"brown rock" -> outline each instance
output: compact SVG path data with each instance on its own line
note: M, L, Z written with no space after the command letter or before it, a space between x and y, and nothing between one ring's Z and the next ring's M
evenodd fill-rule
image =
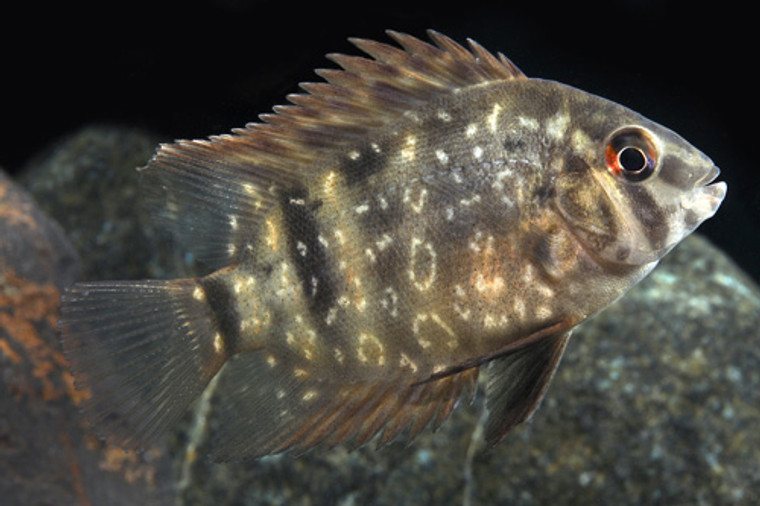
M169 489L159 477L165 472L169 460L161 450L153 449L140 456L105 446L93 436L77 407L88 398L88 392L76 390L73 379L56 339L56 330L61 290L74 280L79 270L79 259L58 225L38 209L33 200L0 171L0 496L4 505L36 505L165 504Z

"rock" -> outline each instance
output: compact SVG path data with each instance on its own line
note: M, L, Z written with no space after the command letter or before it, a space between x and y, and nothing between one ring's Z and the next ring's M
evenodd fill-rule
M149 215L140 207L139 175L137 168L145 165L161 140L157 135L141 130L111 125L91 125L71 134L34 159L19 176L19 180L35 198L44 211L58 219L83 260L84 279L129 279L167 276L158 264L179 266L183 264L182 258L165 259L164 254L172 255L177 251L171 248L168 235L153 227Z
M32 198L0 171L0 324L0 496L4 505L50 504L63 505L122 504L127 505L164 504L168 460L160 450L152 449L142 456L128 455L116 448L103 446L80 415L78 407L88 396L88 392L76 390L56 336L60 295L64 287L74 281L80 268L79 258L58 225L39 210Z
M661 266L623 298L577 330L543 405L530 421L515 429L496 447L485 452L480 441L482 395L470 405L461 405L436 433L426 432L409 446L393 445L376 452L371 446L350 453L343 448L312 452L298 458L277 456L249 462L217 464L203 458L215 423L214 408L218 393L210 389L169 440L178 473L175 481L161 484L176 489L177 505L212 504L216 506L251 504L371 504L375 505L436 504L584 505L589 504L753 504L760 493L756 472L760 467L760 353L756 344L760 335L760 290L720 251L698 236L691 236L667 257ZM123 184L104 184L111 177L102 164L82 163L65 149L76 151L81 144L73 142L59 146L56 157L75 174L42 192L56 217L66 213L67 231L85 251L91 279L191 273L192 265L180 249L153 242L159 236L134 206L136 177ZM82 132L101 153L93 159L124 160L117 170L134 174L125 157L118 156L139 132L92 129ZM98 246L97 236L108 219L119 231ZM117 211L101 211L102 202L129 202ZM40 173L30 172L23 179L33 186ZM87 185L71 184L84 177Z

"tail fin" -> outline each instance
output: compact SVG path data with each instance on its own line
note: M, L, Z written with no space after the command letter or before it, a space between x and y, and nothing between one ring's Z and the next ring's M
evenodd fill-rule
M180 418L190 403L198 397L226 360L225 351L215 348L214 337L216 333L213 315L196 279L170 281L102 282L76 284L65 293L61 312L62 342L65 354L72 366L79 388L89 390L91 396L84 406L84 411L93 425L106 439L127 449L148 445Z

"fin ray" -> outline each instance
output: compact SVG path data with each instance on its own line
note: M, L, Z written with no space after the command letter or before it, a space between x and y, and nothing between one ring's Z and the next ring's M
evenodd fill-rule
M173 281L101 282L75 284L64 293L60 325L64 352L75 374L78 388L88 390L92 397L82 406L91 423L112 442L128 450L148 445L173 424L200 393L225 360L215 352L210 339L214 332L210 309L191 295L198 284L194 279Z
M295 379L291 367L267 364L266 351L255 351L237 356L226 365L219 379L219 391L224 393L214 411L220 420L211 445L212 458L219 461L236 460L284 452L298 455L318 445L329 447L344 443L350 448L360 447L381 433L377 440L379 445L387 444L403 434L411 440L431 422L438 424L450 412L463 390L470 390L477 377L477 369L466 371L462 375L448 377L438 382L412 385L400 377L346 384L333 378L320 377Z
M497 443L510 429L528 419L538 407L558 366L570 336L570 331L563 331L542 338L516 350L491 362L488 369L487 396L488 419L485 432L486 441L490 445Z
M317 71L327 82L301 84L306 93L289 95L288 100L294 105L274 107L274 113L261 115L261 123L251 123L228 134L195 141L182 140L172 144L163 144L142 171L148 204L157 216L189 250L212 267L220 267L227 264L243 251L257 230L262 215L276 201L278 189L289 188L311 172L325 156L335 153L420 104L462 87L493 80L521 79L525 76L509 61L496 57L470 40L470 50L437 32L427 32L434 45L405 34L389 31L388 35L402 47L361 39L350 40L370 57L332 54L327 57L343 69Z

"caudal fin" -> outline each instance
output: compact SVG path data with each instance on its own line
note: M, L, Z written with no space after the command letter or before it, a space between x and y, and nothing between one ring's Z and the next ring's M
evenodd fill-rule
M83 283L74 285L64 294L61 315L62 345L76 378L78 387L91 393L83 408L90 421L106 439L127 449L148 445L180 418L190 403L198 397L226 360L225 353L214 346L215 326L211 309L202 294L197 279L169 281L124 281Z

